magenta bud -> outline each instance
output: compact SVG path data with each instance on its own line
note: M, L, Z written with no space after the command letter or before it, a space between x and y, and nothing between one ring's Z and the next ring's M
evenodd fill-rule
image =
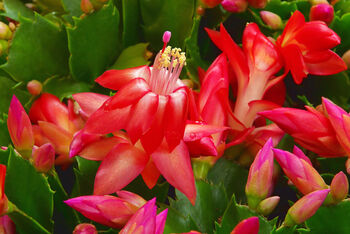
M246 0L223 0L221 3L222 7L227 11L234 13L236 13L245 12L248 6L248 1Z
M73 234L96 234L98 233L95 226L92 224L86 223L82 223L78 225L74 228Z
M171 36L171 32L169 31L165 31L163 35L163 38L162 39L164 43L168 43L170 40Z
M281 29L283 25L282 21L279 15L276 14L268 11L260 11L260 15L265 24L269 26L270 28L274 30Z
M40 94L42 90L42 86L41 82L40 82L36 80L32 80L27 83L27 89L30 94L34 96L36 96Z
M347 197L349 189L349 186L347 177L343 172L339 172L339 173L335 175L331 183L330 188L330 193L332 198L334 202L332 203L338 203L345 199Z
M278 204L280 200L280 197L278 196L275 196L267 198L260 202L257 208L257 211L261 214L265 216L269 215L275 208Z
M250 168L247 182L245 190L247 196L249 208L256 209L258 205L261 201L267 197L272 190L273 183L274 161L274 155L272 150L273 144L271 137L265 144L263 148L257 154L255 159Z
M32 148L34 144L34 139L31 122L28 116L23 107L17 98L13 95L9 109L7 123L8 128L11 139L15 147L20 154L24 157L29 158L32 153Z
M242 220L240 223L239 222L236 226L232 231L231 234L258 234L259 230L259 218L255 216Z
M91 0L81 0L81 2L80 6L82 11L87 14L91 13L94 9L94 8L91 2L89 1Z
M296 202L288 211L285 219L283 225L286 226L290 227L304 222L315 214L318 209L323 203L327 196L330 190L329 189L325 189L323 190L318 190L308 194L303 197Z
M55 161L55 152L54 147L49 143L47 143L37 148L34 148L33 151L32 155L33 161L34 166L38 172L42 172L45 173L49 171L53 166Z
M327 3L320 3L322 4L315 5L311 7L310 12L310 19L311 21L315 21L319 20L324 22L328 25L333 21L334 15L334 11L333 6Z

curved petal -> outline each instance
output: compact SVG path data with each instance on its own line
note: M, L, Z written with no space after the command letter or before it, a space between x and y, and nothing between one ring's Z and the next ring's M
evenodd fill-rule
M29 112L29 116L32 122L36 123L39 121L44 121L56 124L57 125L66 130L69 130L69 125L68 110L67 106L60 102L60 100L55 96L51 94L47 93L43 93L32 105L32 106Z
M122 108L133 104L143 97L146 94L150 91L149 87L145 80L141 78L136 78L124 85L111 99L109 103L109 108L111 109Z
M296 84L300 84L307 75L308 74L306 65L305 65L302 53L300 49L297 45L293 44L291 44L281 48L282 52L285 62L285 67L286 71L290 70L294 80Z
M149 92L141 98L131 109L127 126L125 128L130 137L130 140L134 143L144 134L149 130L152 123L155 117L155 114L157 110L158 104L159 99L157 95L151 92Z
M123 129L127 126L129 115L131 108L131 106L129 106L119 109L112 110L108 110L108 102L110 101L106 101L97 111L92 114L86 123L85 128L86 131L91 133L100 134L108 134L114 132L118 130Z
M87 145L93 142L98 141L101 137L101 135L99 134L94 134L88 133L83 130L80 130L74 134L74 137L72 141L71 140L70 148L69 157L73 157L79 154L80 151Z
M277 39L277 44L281 45L282 47L288 44L289 40L294 40L295 33L305 24L305 19L303 14L299 11L295 11L288 21L281 36Z
M213 134L221 132L226 130L230 128L226 127L224 127L211 125L201 124L186 124L185 132L184 135L183 140L186 142L190 141L194 141L202 139L203 137L207 137Z
M147 164L149 157L147 154L132 145L122 143L113 148L104 159L101 164L96 174L94 188L94 194L97 195L109 194L120 190L127 185L141 173Z
M193 205L195 204L196 195L196 191L193 173L190 158L187 147L182 140L179 145L170 153L168 148L164 142L151 156L154 162L158 169L167 181L177 189L186 195L186 196Z
M165 114L164 118L166 119L164 128L165 126L164 134L168 144L170 150L172 150L180 141L183 137L184 133L188 109L188 102L187 93L185 89L180 89L170 95L169 96L168 102L166 107Z
M83 113L88 117L93 113L99 108L100 108L105 101L109 98L111 98L109 96L96 93L88 92L84 92L86 93L77 93L72 95L74 100L78 103Z
M97 83L106 88L108 88L114 90L118 90L126 84L131 80L137 78L143 78L146 80L148 80L150 76L150 71L149 67L145 65L146 66L142 66L131 68L120 70L109 70L105 72L99 77L95 80Z
M79 156L89 160L94 160L98 161L103 160L110 151L117 145L121 143L127 143L127 141L121 138L117 137L111 137L107 138L104 138L97 141L93 142L85 147L79 152Z
M347 66L343 59L339 57L336 53L330 50L326 50L328 51L322 51L310 52L304 55L304 59L307 69L310 74L319 75L330 75L338 73L347 69Z
M154 163L152 159L150 159L147 165L144 169L141 175L145 183L149 189L152 189L156 184L160 175L160 173Z
M190 153L191 157L202 156L217 156L218 154L217 150L212 138L210 137L204 137L199 140L186 142L186 144Z
M159 98L158 107L157 111L155 115L155 118L149 130L141 138L141 142L143 147L147 153L151 153L158 148L158 146L162 143L164 136L164 126L165 118L164 120L166 106L168 101L168 96L164 96L160 95Z
M165 224L167 216L168 210L169 209L166 209L160 213L156 216L156 229L154 234L163 234Z
M341 39L338 35L323 22L321 21L311 21L313 22L308 22L303 25L295 36L295 39L300 43L304 44L307 49L310 50L326 50L334 47L340 44Z
M55 147L55 149L56 153L61 154L68 155L69 153L69 147L71 142L73 138L73 135L63 129L52 123L43 121L39 121L38 123L40 128L42 132L45 136Z

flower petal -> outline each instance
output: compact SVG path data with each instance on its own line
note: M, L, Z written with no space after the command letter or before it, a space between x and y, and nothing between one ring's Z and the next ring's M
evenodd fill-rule
M325 50L327 51L322 51L310 52L304 55L304 59L307 69L310 74L319 75L330 75L338 73L347 69L347 66L345 62L334 52L330 50Z
M95 80L97 83L106 88L108 88L114 90L118 90L126 84L131 80L137 78L143 78L146 80L148 80L150 76L150 70L148 66L140 66L138 67L131 68L120 70L109 70L105 72L99 77Z
M99 108L100 108L105 101L109 98L111 98L109 96L96 93L88 92L84 92L86 93L77 93L72 95L74 100L78 103L83 113L88 117L93 113Z
M145 183L149 189L152 189L156 184L160 175L160 173L156 166L155 165L152 159L151 158L141 174L142 177Z
M183 137L184 133L188 109L188 104L187 93L185 89L180 89L170 95L168 101L165 112L165 127L164 134L171 151L180 141Z
M149 156L139 149L132 145L128 144L122 143L113 148L110 152L104 159L101 164L98 170L95 178L94 191L95 195L109 194L120 190L127 185L141 173L147 164Z
M171 152L170 152L164 141L162 144L151 156L154 162L158 169L167 181L177 189L186 195L190 202L194 205L196 197L196 190L194 181L193 170L192 170L190 158L187 147L182 140L179 145Z
M141 78L137 78L132 80L122 87L111 99L108 107L111 109L122 108L135 103L150 91L149 87L145 80Z
M157 110L158 104L159 99L157 95L151 92L146 93L131 109L127 126L125 128L130 137L130 140L134 143L144 134L149 130L152 123L155 117L155 114Z
M116 131L121 129L125 129L126 126L129 120L129 114L132 106L128 106L120 109L110 110L109 111L108 104L109 101L106 101L98 110L91 115L87 122L85 126L85 130L88 132L98 134L108 134Z

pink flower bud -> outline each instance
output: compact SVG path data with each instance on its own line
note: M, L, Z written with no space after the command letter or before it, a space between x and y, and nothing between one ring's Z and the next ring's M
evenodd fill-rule
M18 99L13 95L9 109L7 123L8 128L11 139L15 147L20 154L25 157L29 158L32 152L32 148L34 144L34 139L31 122L27 114Z
M30 94L34 96L36 96L40 94L42 90L42 86L41 82L40 82L36 80L32 80L27 83L27 89Z
M345 62L349 69L350 65L350 50L349 50L345 52L342 57L343 61Z
M16 234L16 229L15 225L11 219L7 215L3 215L5 216L0 217L0 233L7 234Z
M284 226L288 226L290 227L304 222L315 214L318 209L323 203L327 196L330 190L329 189L325 189L323 190L318 190L308 194L303 197L296 202L288 211L284 222Z
M333 20L334 16L334 11L333 6L327 3L320 3L322 4L315 5L311 7L310 12L310 19L311 21L315 21L319 20L324 22L329 25Z
M275 208L279 202L280 201L280 197L278 196L275 196L267 198L260 202L257 208L257 211L261 214L265 216L269 215Z
M225 10L234 13L238 13L246 11L246 10L248 6L248 1L246 0L223 0L221 3L221 4Z
M201 0L204 5L209 8L212 8L220 4L222 0Z
M254 216L243 220L235 227L231 233L232 234L258 234L259 230L259 221L258 217Z
M282 21L279 15L276 14L268 11L260 11L260 15L265 24L269 26L269 27L274 30L278 29L281 29L283 25Z
M261 201L267 197L272 190L273 182L272 178L274 170L274 165L273 167L274 160L272 148L273 144L271 137L265 144L263 148L259 151L255 159L250 168L247 182L245 190L247 196L248 202L249 207L255 209Z
M306 194L314 191L328 188L327 184L324 181L317 171L317 170L312 167L308 162L301 158L289 152L277 149L273 149L277 162L278 162L287 176L293 183L301 193Z
M338 203L345 199L347 197L349 189L349 186L347 177L343 172L339 172L339 173L335 175L331 183L330 188L330 193L334 202L334 203Z
M78 225L74 228L73 234L96 234L98 233L95 226L92 224L86 223L82 223Z
M92 12L94 9L92 3L91 4L90 0L81 0L81 2L80 6L82 11L87 14Z
M7 24L4 23L0 21L0 39L7 40L9 40L12 36L12 32Z
M55 161L55 152L54 147L49 143L47 143L37 148L34 148L33 151L32 157L34 162L34 166L38 172L42 172L45 173L49 171L53 166Z

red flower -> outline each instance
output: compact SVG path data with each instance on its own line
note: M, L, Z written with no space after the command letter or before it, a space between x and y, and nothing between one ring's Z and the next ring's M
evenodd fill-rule
M96 82L105 87L118 91L115 95L107 100L88 120L85 128L87 132L102 134L106 134L114 132L120 129L125 129L130 137L133 144L140 139L142 144L146 151L151 152L155 150L162 142L165 137L171 151L175 148L183 137L187 115L188 104L187 95L187 88L179 79L182 68L185 64L185 55L177 48L172 49L168 47L159 52L155 60L153 67L144 66L122 70L111 70L107 71L101 76L96 79Z
M340 37L323 22L319 21L306 22L303 14L296 10L289 20L281 36L277 39L276 43L279 47L284 59L286 73L290 70L294 80L299 85L308 74L321 75L329 75L337 73L347 69L347 67L343 60L335 53L330 49L340 44Z
M329 119L325 115L322 110L318 110L308 106L306 106L307 110L303 110L292 108L278 108L273 110L260 112L259 114L276 123L281 129L294 138L295 142L299 144L303 147L316 153L324 157L337 157L344 156L345 152L337 140L336 133L333 128Z

